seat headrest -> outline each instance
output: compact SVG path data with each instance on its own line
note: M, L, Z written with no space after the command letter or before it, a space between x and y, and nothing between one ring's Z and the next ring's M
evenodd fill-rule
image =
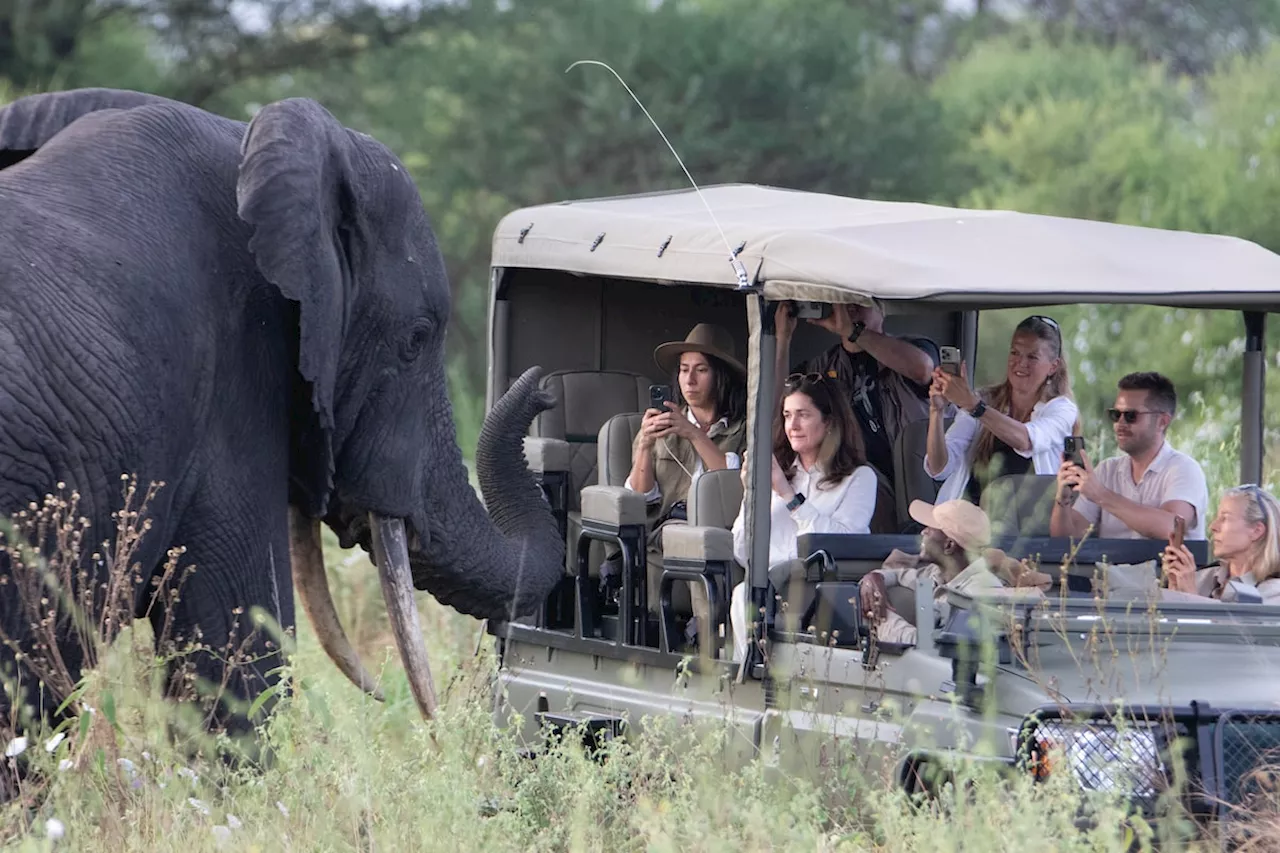
M600 429L611 416L623 412L643 411L648 402L649 379L643 375L621 371L557 371L546 375L540 383L541 387L553 394L559 403L556 407L540 414L533 424L532 433L536 436L563 439L575 443L595 443Z

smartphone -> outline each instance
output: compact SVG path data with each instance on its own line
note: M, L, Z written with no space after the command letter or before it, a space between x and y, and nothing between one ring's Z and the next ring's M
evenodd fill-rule
M1186 520L1181 516L1175 516L1174 523L1174 528L1169 540L1169 545L1175 548L1181 547L1184 540L1186 529Z
M940 351L941 368L945 372L956 376L960 376L960 366L962 359L961 351L958 347L945 346L941 346Z
M664 412L669 411L665 403L674 401L671 387L665 384L659 385L654 384L649 386L650 402L649 408Z
M800 319L824 319L832 315L832 308L831 303L806 301L798 301L793 303L795 307L795 316Z
M1082 468L1084 467L1084 461L1082 453L1085 447L1085 438L1082 436L1066 436L1064 440L1063 458Z

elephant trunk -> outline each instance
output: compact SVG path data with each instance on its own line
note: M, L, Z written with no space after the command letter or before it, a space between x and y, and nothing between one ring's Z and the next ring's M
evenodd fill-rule
M536 386L541 370L535 367L525 372L497 402L484 420L477 448L477 478L488 507L487 511L468 484L459 453L453 461L457 469L433 472L444 491L434 490L429 521L433 533L430 545L411 554L415 587L431 592L439 601L478 618L502 621L533 613L564 575L564 543L540 486L534 481L523 454L523 439L534 416L554 405L554 398Z
M461 612L481 619L508 620L534 612L564 575L564 545L551 511L523 456L523 439L534 416L554 405L554 398L536 387L540 369L531 367L499 400L484 421L477 449L477 478L490 507L488 514L469 483L460 452L451 437L430 470L430 497L423 512L407 520L331 507L327 522L337 531L342 548L358 544L374 556L395 640L418 708L428 720L435 714L436 699L412 589L424 590ZM305 535L294 539L296 585L327 653L354 684L369 693L376 690L339 625L318 552L309 558ZM298 518L300 531L306 521Z

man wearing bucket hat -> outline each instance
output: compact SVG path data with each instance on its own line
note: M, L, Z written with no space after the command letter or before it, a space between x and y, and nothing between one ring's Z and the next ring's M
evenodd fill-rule
M648 409L632 448L632 467L624 487L645 494L648 509L648 600L650 609L656 613L662 563L660 527L668 523L686 522L686 500L693 478L704 471L739 468L746 445L746 368L737 355L733 338L725 328L714 324L699 323L680 341L665 342L654 350L654 359L661 371L672 378L673 400L664 411ZM695 615L706 608L702 596L696 594L692 609ZM674 595L687 586L678 582Z
M1004 586L1048 588L1051 576L1032 570L1023 563L1007 557L1003 551L990 547L991 529L989 518L981 508L965 500L956 499L933 505L920 500L913 501L909 508L910 516L923 526L920 553L914 556L895 549L880 569L870 572L858 585L863 616L875 626L877 640L882 642L915 645L918 629L890 607L887 592L890 587L899 586L915 590L919 579L925 575L931 576L934 586L935 626L944 623L949 613L946 590L970 592Z

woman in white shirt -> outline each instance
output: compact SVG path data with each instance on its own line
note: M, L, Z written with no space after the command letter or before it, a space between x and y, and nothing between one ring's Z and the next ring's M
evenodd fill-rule
M806 533L869 534L877 496L877 475L867 463L861 434L848 400L831 379L815 373L790 375L785 382L779 421L775 421L769 559L770 565L797 558L797 536ZM730 622L735 634L736 660L742 660L746 646L745 582L735 586L731 597ZM732 528L735 558L742 567L749 567L745 526L746 514L741 508Z
M1075 433L1079 413L1072 396L1061 331L1057 322L1045 316L1030 316L1014 329L1004 382L976 391L970 387L963 363L958 377L935 368L930 394L930 414L924 469L933 479L944 481L936 499L938 503L962 497L978 505L983 489L998 476L1017 474L1055 475L1062 462L1064 438ZM948 402L960 409L950 428L943 432L943 417Z

